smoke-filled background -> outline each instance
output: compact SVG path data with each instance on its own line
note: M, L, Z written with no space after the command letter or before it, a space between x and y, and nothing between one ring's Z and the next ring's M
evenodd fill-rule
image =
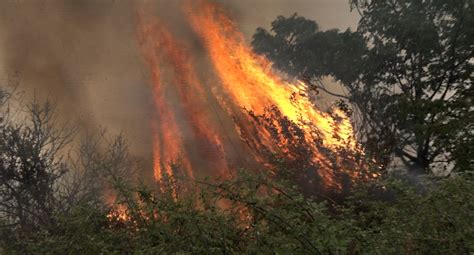
M190 31L180 8L181 1L164 0L158 1L122 1L106 0L102 1L90 0L75 1L69 0L42 0L36 1L6 0L0 2L0 75L1 87L18 86L17 90L23 93L25 100L35 97L41 100L47 99L57 104L61 118L78 124L83 128L92 129L105 128L112 134L123 132L129 143L133 154L149 158L151 145L150 132L150 117L153 107L151 96L149 71L143 60L137 45L136 34L136 12L141 6L146 5L180 37L198 53L201 49L198 41ZM358 18L356 13L350 12L347 0L289 0L229 1L219 0L237 21L238 25L248 41L258 26L269 27L271 21L279 15L288 16L295 12L317 21L322 29L338 28L343 30L349 27L354 29Z

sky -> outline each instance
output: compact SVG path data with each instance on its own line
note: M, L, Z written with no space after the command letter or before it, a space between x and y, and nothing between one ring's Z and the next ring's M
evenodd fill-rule
M96 130L104 128L111 134L123 133L128 140L133 153L140 155L150 152L149 123L152 106L150 94L148 68L144 64L137 47L134 27L138 2L122 0L2 0L0 4L0 83L2 87L16 86L20 99L27 101L34 97L40 100L47 99L56 103L60 118L88 129ZM280 15L288 16L295 13L317 21L322 30L337 28L343 30L349 27L355 29L358 18L356 12L350 12L348 0L215 0L227 7L249 42L256 27L270 28L270 22ZM177 33L190 33L178 8L181 1L167 0L141 0L152 4L152 12L170 24ZM186 37L192 45L194 39Z
M349 0L219 0L227 5L238 19L240 27L247 37L249 39L257 27L269 28L272 21L279 15L288 16L296 13L307 18L314 20L320 25L320 29L325 30L335 28L344 30L349 27L355 31L359 15L355 12L351 12L349 6Z

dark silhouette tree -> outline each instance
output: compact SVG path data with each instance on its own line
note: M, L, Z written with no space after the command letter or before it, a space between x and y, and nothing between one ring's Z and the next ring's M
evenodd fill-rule
M104 196L106 188L112 190L107 179L119 178L132 168L131 161L127 155L125 143L123 139L119 137L110 142L100 138L105 137L88 135L83 141L76 139L77 128L67 124L61 125L55 115L54 107L50 104L33 102L24 109L11 93L2 92L0 96L0 238L0 246L7 246L24 254L25 243L32 242L41 235L56 234L61 231L58 227L62 217L71 213L80 206L87 206L96 210L105 210Z
M2 222L18 227L24 233L35 230L40 226L47 228L53 227L52 219L59 202L58 197L60 193L58 181L68 170L61 160L60 151L71 140L72 132L66 129L58 130L52 127L52 117L50 105L31 104L28 114L30 123L26 124L17 124L8 119L4 119L0 124L0 187L1 193L0 206Z

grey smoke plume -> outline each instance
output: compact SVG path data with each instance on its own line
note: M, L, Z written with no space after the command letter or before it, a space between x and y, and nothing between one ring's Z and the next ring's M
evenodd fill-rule
M99 1L91 0L75 1L50 0L46 1L0 1L0 31L1 37L0 48L1 64L0 74L4 81L14 73L19 80L19 89L25 92L28 97L34 96L41 100L48 99L56 103L61 117L89 128L105 127L113 132L123 130L129 139L137 141L131 147L138 152L146 151L148 139L145 135L148 129L149 95L135 42L134 31L134 7L132 1Z

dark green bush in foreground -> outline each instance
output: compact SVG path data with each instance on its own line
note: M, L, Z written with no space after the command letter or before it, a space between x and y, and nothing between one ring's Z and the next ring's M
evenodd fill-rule
M297 190L282 182L269 182L267 177L243 175L233 180L198 185L195 190L189 188L176 200L171 189L153 192L144 188L131 188L122 184L118 186L119 200L128 208L126 221L110 215L109 209L86 205L78 205L66 213L55 216L56 225L51 229L42 229L27 236L15 236L15 228L2 228L2 241L3 253L60 254L166 254L170 253L219 254L227 253L326 254L383 254L468 254L474 250L474 235L473 220L474 201L472 193L473 180L465 176L451 177L446 179L425 181L416 189L398 180L379 181L357 188L357 192L344 203L337 205L328 200L304 198Z

